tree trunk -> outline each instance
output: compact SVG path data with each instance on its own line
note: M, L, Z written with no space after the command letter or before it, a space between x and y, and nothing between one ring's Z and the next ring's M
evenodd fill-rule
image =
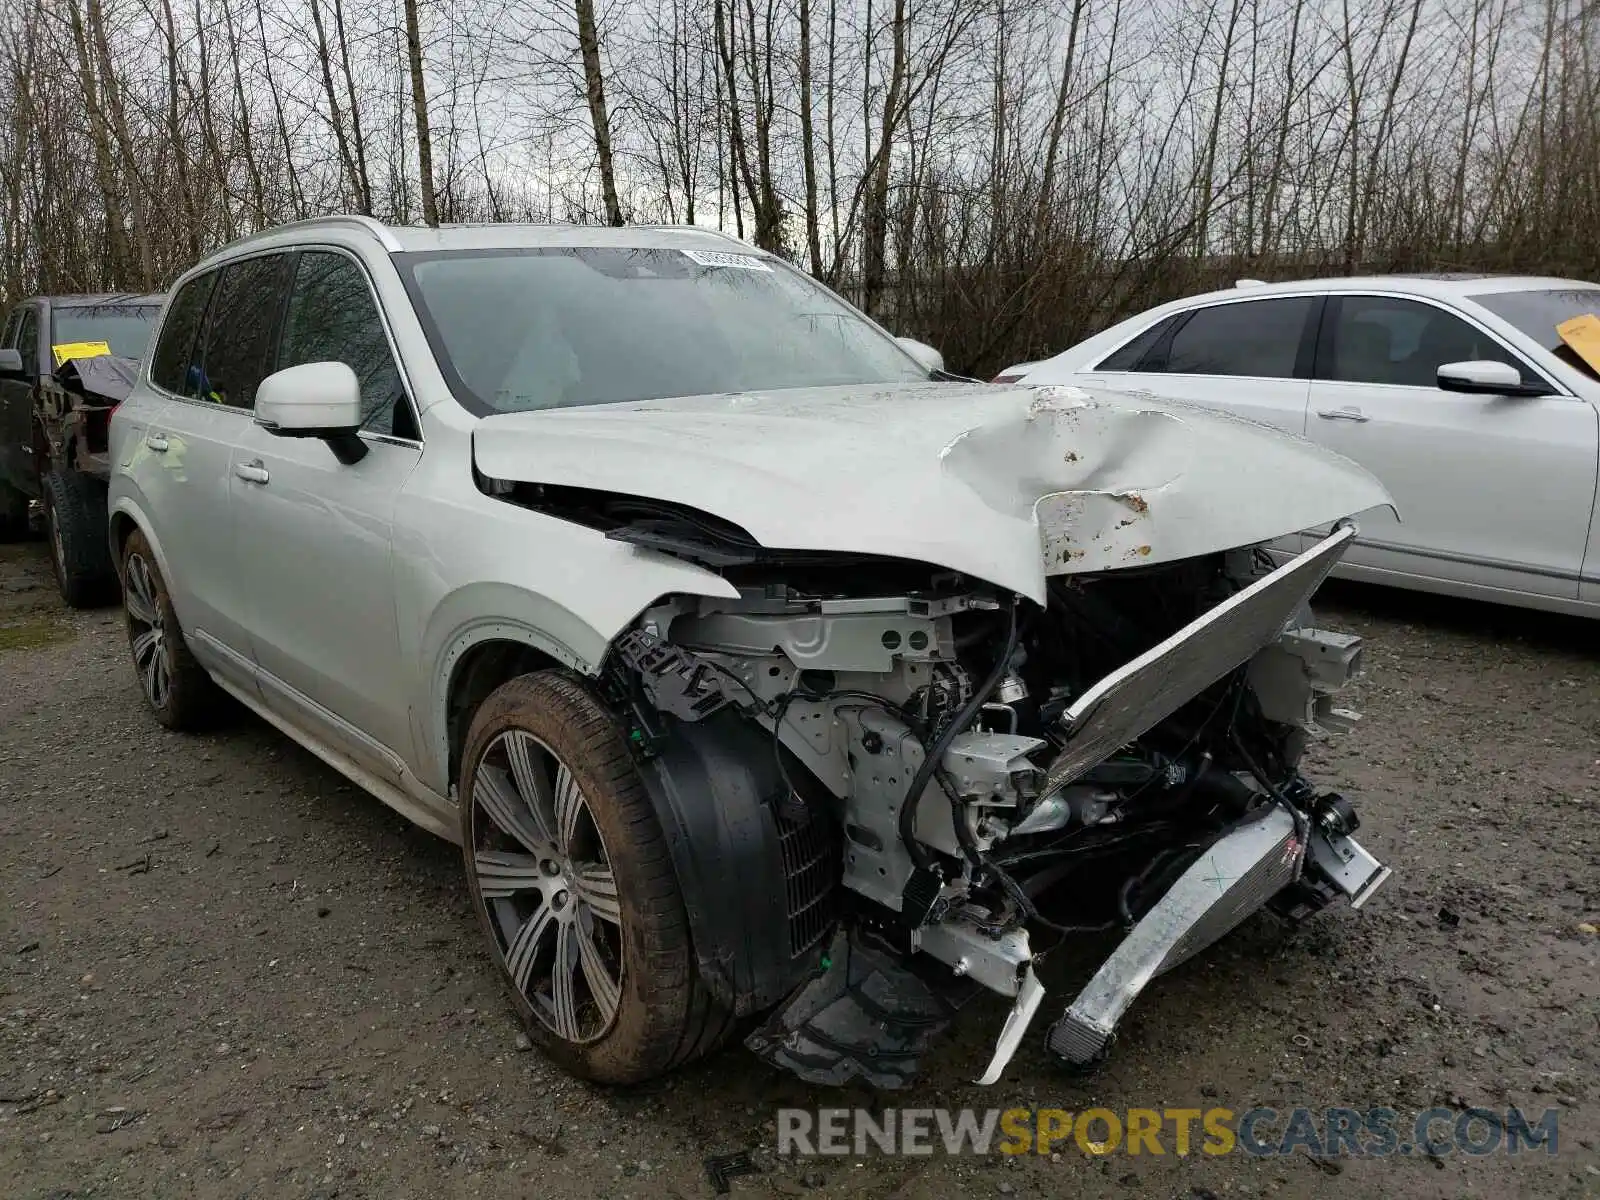
M811 21L810 0L799 0L799 97L802 138L802 157L805 197L805 223L810 272L816 277L821 278L822 268L812 104Z
M593 0L575 0L579 46L584 72L586 96L592 127L607 223L613 226L623 226L624 220L616 187L610 129L600 52L599 38Z
M418 11L418 0L405 0L406 32L419 166L421 203L424 222L431 227L438 227L439 219L433 180L431 140Z
M360 212L365 215L373 215L373 197L367 161L365 139L361 124L359 103L355 89L343 12L342 0L333 0L334 23L351 118L351 139Z
M892 147L897 134L907 67L907 0L896 0L892 23L892 55L890 80L883 104L881 130L875 165L864 208L862 293L864 310L875 317L881 309L885 282L888 218L888 197L891 174Z
M82 14L75 0L70 7L70 19L77 57L82 91L86 108L98 182L106 224L108 261L102 284L109 287L125 286L131 275L124 215L114 168L110 135L99 97Z

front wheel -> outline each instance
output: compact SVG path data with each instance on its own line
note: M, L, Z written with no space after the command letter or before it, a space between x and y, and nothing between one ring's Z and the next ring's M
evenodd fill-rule
M564 671L542 671L511 680L492 693L475 714L469 730L459 778L462 847L473 904L510 997L532 1039L571 1073L601 1083L634 1083L657 1076L710 1050L732 1030L732 1017L707 995L695 962L684 905L663 833L618 724L585 683Z
M53 568L61 594L72 608L87 608L109 603L116 597L117 576L108 541L107 490L105 484L90 475L74 470L48 472L41 481L45 522L51 548Z

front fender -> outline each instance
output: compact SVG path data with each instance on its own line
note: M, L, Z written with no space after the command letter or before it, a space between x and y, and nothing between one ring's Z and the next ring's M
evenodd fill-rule
M592 676L598 672L612 640L659 596L653 593L619 624L596 625L553 598L509 583L482 582L464 586L444 598L428 618L419 655L428 689L423 705L412 707L414 738L422 761L418 763L420 777L443 796L449 794L449 696L452 677L458 664L473 648L492 641L514 642L531 648L576 671Z

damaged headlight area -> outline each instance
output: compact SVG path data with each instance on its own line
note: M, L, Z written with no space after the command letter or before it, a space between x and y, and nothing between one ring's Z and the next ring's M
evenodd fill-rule
M1358 818L1344 797L1321 791L1297 769L1307 739L1346 729L1356 720L1334 697L1359 664L1359 639L1309 627L1307 601L1355 534L1348 524L1278 568L1257 551L1239 550L1152 567L1052 578L1043 607L961 576L909 563L766 559L751 553L726 569L739 599L665 599L614 643L605 682L632 735L682 882L701 971L716 998L738 1014L771 1013L746 1045L808 1081L901 1087L962 1002L983 988L1014 1000L982 1082L997 1081L1042 1004L1036 957L1071 937L1122 934L1101 968L1050 1026L1047 1046L1068 1064L1089 1065L1107 1053L1119 1019L1152 977L1190 958L1264 906L1298 920L1341 897L1360 905L1389 873L1351 837Z

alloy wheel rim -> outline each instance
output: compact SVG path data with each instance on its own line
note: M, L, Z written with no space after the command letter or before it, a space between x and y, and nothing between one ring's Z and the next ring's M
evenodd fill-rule
M163 613L157 598L150 565L136 552L127 559L124 601L134 662L148 700L157 709L164 708L170 695L172 671Z
M602 1038L616 1020L624 977L620 910L611 862L588 802L571 771L548 746L527 731L512 729L499 734L480 757L472 780L473 871L493 928L495 945L514 984L543 1025L564 1041L582 1045Z

